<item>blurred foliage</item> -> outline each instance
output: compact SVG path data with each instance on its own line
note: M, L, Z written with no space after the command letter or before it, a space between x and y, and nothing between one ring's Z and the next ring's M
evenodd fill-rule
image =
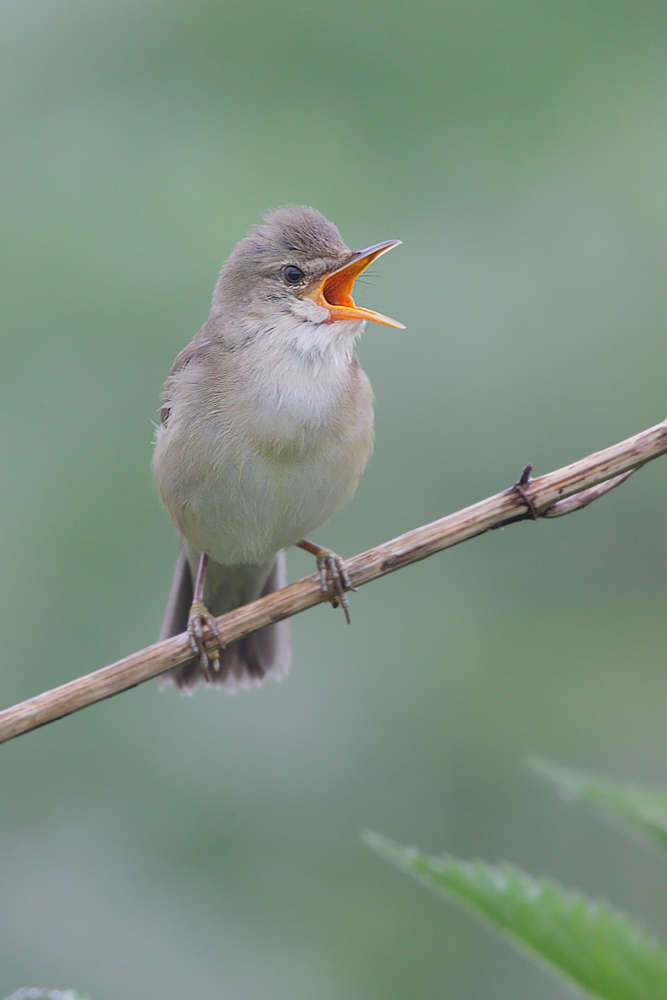
M529 763L535 772L551 781L566 799L573 801L580 800L595 807L604 817L620 823L663 849L667 847L667 793L662 789L640 787L630 783L621 784L594 776L582 774L535 758Z
M489 865L481 861L467 862L450 855L429 857L413 847L405 848L376 833L367 830L363 840L381 856L443 896L453 900L492 925L518 949L589 996L603 1000L658 1000L667 996L667 950L641 926L604 900L595 900L562 887L547 877L537 880L512 864ZM664 795L628 784L621 786L540 761L533 761L534 770L555 782L560 789L606 806L608 810L622 816L629 828L648 833L664 848ZM652 825L650 815L657 817Z
M1 703L7 705L111 661L155 640L177 544L149 480L152 421L169 364L205 318L217 270L233 244L268 206L294 201L314 204L335 221L353 248L395 237L405 241L359 289L358 300L407 323L406 333L369 327L359 349L377 396L377 450L354 500L316 538L347 556L511 485L528 460L542 473L634 433L665 417L667 269L667 7L656 2L388 0L301 3L149 0L5 0L0 6L0 323ZM294 620L295 665L288 681L229 699L204 690L187 700L149 684L2 747L0 770L0 996L27 982L69 982L99 1000L121 996L353 1000L554 998L536 972L376 867L356 840L359 827L391 829L398 840L447 843L462 856L497 853L528 869L538 860L595 895L598 884L664 931L664 874L650 857L630 865L628 847L600 834L585 814L566 822L548 800L535 802L522 785L518 762L527 752L650 783L661 778L667 753L664 595L667 559L664 459L576 517L496 531L356 593L351 629L326 607ZM305 554L292 553L293 577L313 569Z
M64 991L56 989L50 989L35 987L21 987L4 1000L90 1000L69 989Z
M593 998L601 1000L658 1000L667 996L667 951L641 927L603 900L591 900L546 878L535 879L512 864L490 865L480 861L468 862L449 855L428 857L414 848L404 848L379 835L368 833L364 840L387 860L447 898L451 898L490 923L523 952Z

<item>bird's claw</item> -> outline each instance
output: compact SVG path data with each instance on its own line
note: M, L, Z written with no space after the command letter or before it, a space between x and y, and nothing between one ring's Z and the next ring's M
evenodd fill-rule
M194 601L190 610L187 627L190 647L207 679L210 679L210 669L217 673L220 669L220 649L225 647L215 619L202 602Z
M332 551L327 549L323 549L316 555L322 593L330 602L334 608L342 606L347 623L350 624L349 601L346 591L355 591L359 589L353 586L345 563L342 558Z

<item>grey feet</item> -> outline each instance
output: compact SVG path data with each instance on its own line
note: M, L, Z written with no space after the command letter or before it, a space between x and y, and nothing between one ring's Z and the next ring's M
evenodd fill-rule
M347 623L350 624L349 601L347 592L358 590L352 584L345 564L341 557L332 551L321 547L316 557L322 593L326 596L334 608L342 606Z
M201 601L195 600L191 607L188 620L187 630L191 649L207 679L210 679L210 669L217 673L220 669L220 660L219 651L224 645L215 619Z
M316 557L323 596L327 598L334 608L341 606L344 611L347 623L350 624L349 603L347 592L358 590L352 584L348 571L342 558L332 551L307 540L303 539L295 544Z

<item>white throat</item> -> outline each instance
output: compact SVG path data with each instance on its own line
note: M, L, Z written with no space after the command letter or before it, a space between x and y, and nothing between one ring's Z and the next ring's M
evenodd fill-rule
M327 426L338 411L342 401L348 394L353 371L354 344L364 329L365 321L313 322L312 318L279 313L271 326L245 346L245 350L254 378L256 413L253 421L263 425L264 433L289 439ZM327 315L327 311L312 304L318 311Z

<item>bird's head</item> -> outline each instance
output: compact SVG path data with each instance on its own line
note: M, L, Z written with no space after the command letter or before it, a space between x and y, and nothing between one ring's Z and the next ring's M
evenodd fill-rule
M352 296L354 281L377 258L400 243L396 240L386 241L357 252L350 250L343 241L337 228L318 211L308 206L286 206L267 213L262 224L256 226L237 244L222 269L213 297L213 314L225 315L247 332L281 330L296 326L317 330L318 340L325 336L335 340L357 336L366 320L403 329L402 324L372 310L357 306Z

